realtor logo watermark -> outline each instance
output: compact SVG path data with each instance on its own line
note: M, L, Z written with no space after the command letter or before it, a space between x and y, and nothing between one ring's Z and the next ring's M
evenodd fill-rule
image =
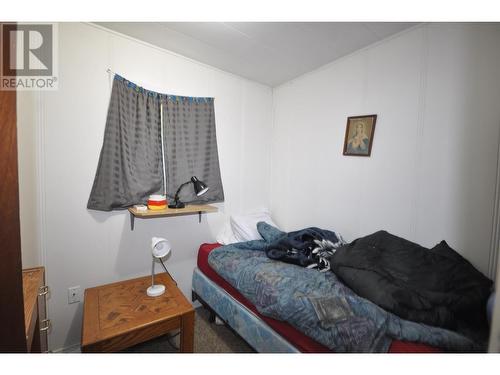
M57 25L44 23L19 23L15 24L3 23L0 32L1 47L2 54L0 76L0 90L54 90L58 88L57 66L57 47L58 43L57 34Z

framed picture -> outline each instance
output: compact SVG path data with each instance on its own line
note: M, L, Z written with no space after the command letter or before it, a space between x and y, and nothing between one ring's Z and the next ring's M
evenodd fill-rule
M370 156L372 147L377 115L365 115L363 116L356 116L348 117L345 135L343 154L349 156Z

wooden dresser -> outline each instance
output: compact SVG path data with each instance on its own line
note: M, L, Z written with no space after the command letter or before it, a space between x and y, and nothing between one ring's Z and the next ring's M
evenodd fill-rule
M35 267L37 268L24 269L22 273L23 285L25 327L27 351L33 353L45 353L48 351L47 336L47 332L50 328L50 321L46 315L46 299L49 289L45 284L45 276L44 267Z

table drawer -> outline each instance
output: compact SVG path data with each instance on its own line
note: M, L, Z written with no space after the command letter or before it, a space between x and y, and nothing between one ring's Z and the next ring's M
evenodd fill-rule
M163 335L170 331L181 328L181 317L176 317L172 319L141 327L135 329L115 337L110 338L90 344L81 347L82 352L116 352L132 346L155 338Z

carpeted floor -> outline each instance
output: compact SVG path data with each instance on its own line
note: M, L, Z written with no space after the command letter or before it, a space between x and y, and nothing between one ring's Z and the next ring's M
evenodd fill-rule
M251 353L255 351L241 338L230 329L228 327L209 322L209 314L207 310L201 307L195 310L195 322L194 353ZM123 351L125 353L173 353L178 352L179 340L179 334L172 338L172 335L167 335L135 346Z

